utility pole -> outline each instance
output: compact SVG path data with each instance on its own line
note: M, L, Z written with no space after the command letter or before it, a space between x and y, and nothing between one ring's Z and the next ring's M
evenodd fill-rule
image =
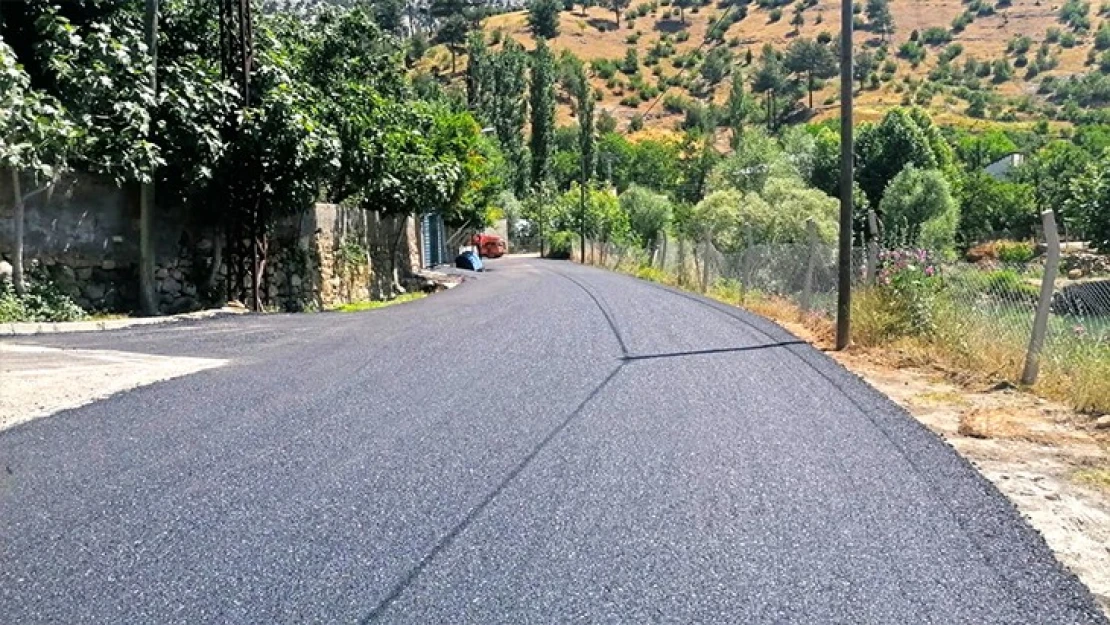
M853 23L852 0L842 0L841 55L841 160L838 295L836 349L844 350L850 345L851 287L851 271L854 161L853 118Z
M139 295L141 312L148 316L158 315L158 310L154 287L154 266L155 262L152 237L155 196L155 171L151 170L151 181L141 184L140 201L140 222ZM146 0L144 21L145 39L151 61L149 80L153 91L157 94L157 49L159 0Z
M586 263L586 157L585 152L580 150L582 153L580 158L581 164L580 203L580 234L581 240L580 244L581 262L584 266Z

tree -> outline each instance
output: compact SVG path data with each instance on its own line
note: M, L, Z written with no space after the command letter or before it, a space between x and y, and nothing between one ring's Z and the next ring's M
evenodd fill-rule
M1037 218L1032 187L1026 184L1001 181L976 168L966 174L958 188L957 194L960 211L959 244L970 246L1001 234L1014 238L1027 238L1033 235L1033 228Z
M751 112L752 103L745 89L744 75L737 69L733 75L726 107L727 123L732 132L731 141L731 146L735 148L744 132L744 125Z
M637 185L633 185L619 196L621 207L628 216L631 230L638 240L639 244L650 250L653 254L658 245L659 235L670 222L672 214L672 204L667 196Z
M580 64L576 66L576 73L572 81L574 89L575 109L579 127L578 145L580 164L580 174L578 178L581 183L586 184L593 178L596 162L596 144L594 122L594 115L595 101L593 90L586 76L584 67Z
M765 131L753 129L744 133L732 153L713 169L709 176L707 185L710 192L728 189L735 189L739 191L761 193L768 179L772 177L783 178L798 178L796 169L783 152L781 145Z
M484 34L480 32L474 32L469 38L467 53L468 59L466 74L467 102L468 108L484 120L489 111L493 80L492 63Z
M820 241L830 244L836 241L838 229L837 217L839 204L836 199L818 190L806 187L793 178L771 177L760 194L749 193L740 208L739 216L753 242L757 244L803 244L807 242L807 220L814 220Z
M512 190L520 197L527 195L529 168L523 142L523 130L527 115L527 102L525 94L527 87L526 68L529 60L521 45L510 39L504 45L501 51L494 55L492 68L493 88L486 117L495 129L502 150L512 169Z
M868 0L865 10L871 29L880 34L882 41L886 41L889 35L894 32L894 23L893 16L890 9L889 0Z
M605 0L607 6L614 14L617 29L620 29L620 23L621 15L626 8L630 5L631 0Z
M776 95L785 91L787 87L786 72L781 56L771 44L765 44L760 59L760 64L752 78L752 88L754 92L765 94L767 106L766 117L769 130L775 129L777 118Z
M858 167L857 179L871 206L879 206L884 192L891 180L908 165L913 165L918 169L937 169L946 166L943 139L931 138L929 132L921 126L911 113L904 109L893 109L886 114L878 125L866 124L860 126L856 149Z
M375 0L372 4L372 13L375 21L383 31L397 35L401 34L404 19L404 15L406 4L403 0Z
M551 39L559 36L559 13L563 6L561 0L532 0L528 6L528 24L534 36L543 39Z
M467 40L470 27L470 21L459 13L446 18L437 32L436 40L447 47L451 55L451 73L455 74L457 70L457 56L462 50Z
M719 250L726 253L738 250L743 244L741 228L740 208L746 201L744 194L734 188L713 192L695 205L687 222L687 233L697 240L710 242Z
M537 48L533 55L530 88L531 132L530 148L532 160L531 181L533 186L547 182L551 177L551 161L553 153L553 139L555 119L555 77L556 71L554 58L544 39L538 39Z
M1107 168L1110 164L1110 151L1104 151L1099 158L1087 163L1082 169L1080 175L1070 181L1070 196L1067 202L1067 214L1073 215L1090 238L1092 245L1102 252L1110 249L1110 178L1107 174Z
M874 71L878 64L874 54L865 49L858 50L854 56L853 73L853 78L860 82L860 92L864 90L866 81Z
M880 208L885 220L886 232L886 244L891 246L908 245L934 250L949 250L954 247L956 234L960 219L959 207L952 195L950 185L938 169L919 169L911 164L905 167L889 184L883 196Z
M24 215L26 201L41 193L47 192L66 168L75 130L60 105L50 96L32 90L29 77L17 63L13 51L0 39L0 170L8 170L12 187L14 237L13 262L13 284L17 295L23 296L26 292L24 265ZM21 183L27 177L31 183L25 191Z
M809 98L809 108L813 109L813 94L819 80L831 78L837 75L838 65L835 58L829 48L811 39L797 39L789 45L786 51L785 68L805 82Z
M709 85L715 85L721 82L728 74L733 64L733 54L727 47L718 47L711 50L707 55L700 68L701 75Z
M793 26L795 35L799 33L801 28L805 23L804 10L804 5L798 3L795 7L790 24Z

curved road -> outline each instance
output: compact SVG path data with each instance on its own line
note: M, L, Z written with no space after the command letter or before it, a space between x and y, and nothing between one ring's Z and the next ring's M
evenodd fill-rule
M36 338L37 344L230 359L230 365L142 388L0 433L0 623L517 623L607 622L1105 624L1083 585L1058 565L1042 540L1003 497L951 449L870 387L776 326L730 307L630 278L563 263L504 258L460 288L407 305L367 313L248 317L107 333Z

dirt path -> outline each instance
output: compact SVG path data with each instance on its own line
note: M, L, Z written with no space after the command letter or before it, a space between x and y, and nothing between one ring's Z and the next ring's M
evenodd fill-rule
M63 410L77 407L119 392L223 365L226 361L215 359L169 357L104 350L59 349L0 342L0 431Z

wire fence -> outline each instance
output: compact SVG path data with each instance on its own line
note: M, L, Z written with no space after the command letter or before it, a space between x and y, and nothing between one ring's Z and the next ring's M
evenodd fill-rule
M995 378L1019 380L1027 363L1041 291L1046 282L1044 258L1022 263L948 261L925 250L853 250L853 340L864 345L888 345L907 340L935 351L939 362ZM587 244L587 262L713 295L735 304L764 310L777 305L782 316L810 317L831 322L835 319L838 280L837 249L826 243L745 246L739 249L723 251L708 243L666 237L653 249L593 242ZM1038 353L1042 383L1067 387L1065 393L1081 409L1110 410L1110 274L1073 280L1056 273L1047 282L1051 289L1043 347Z

